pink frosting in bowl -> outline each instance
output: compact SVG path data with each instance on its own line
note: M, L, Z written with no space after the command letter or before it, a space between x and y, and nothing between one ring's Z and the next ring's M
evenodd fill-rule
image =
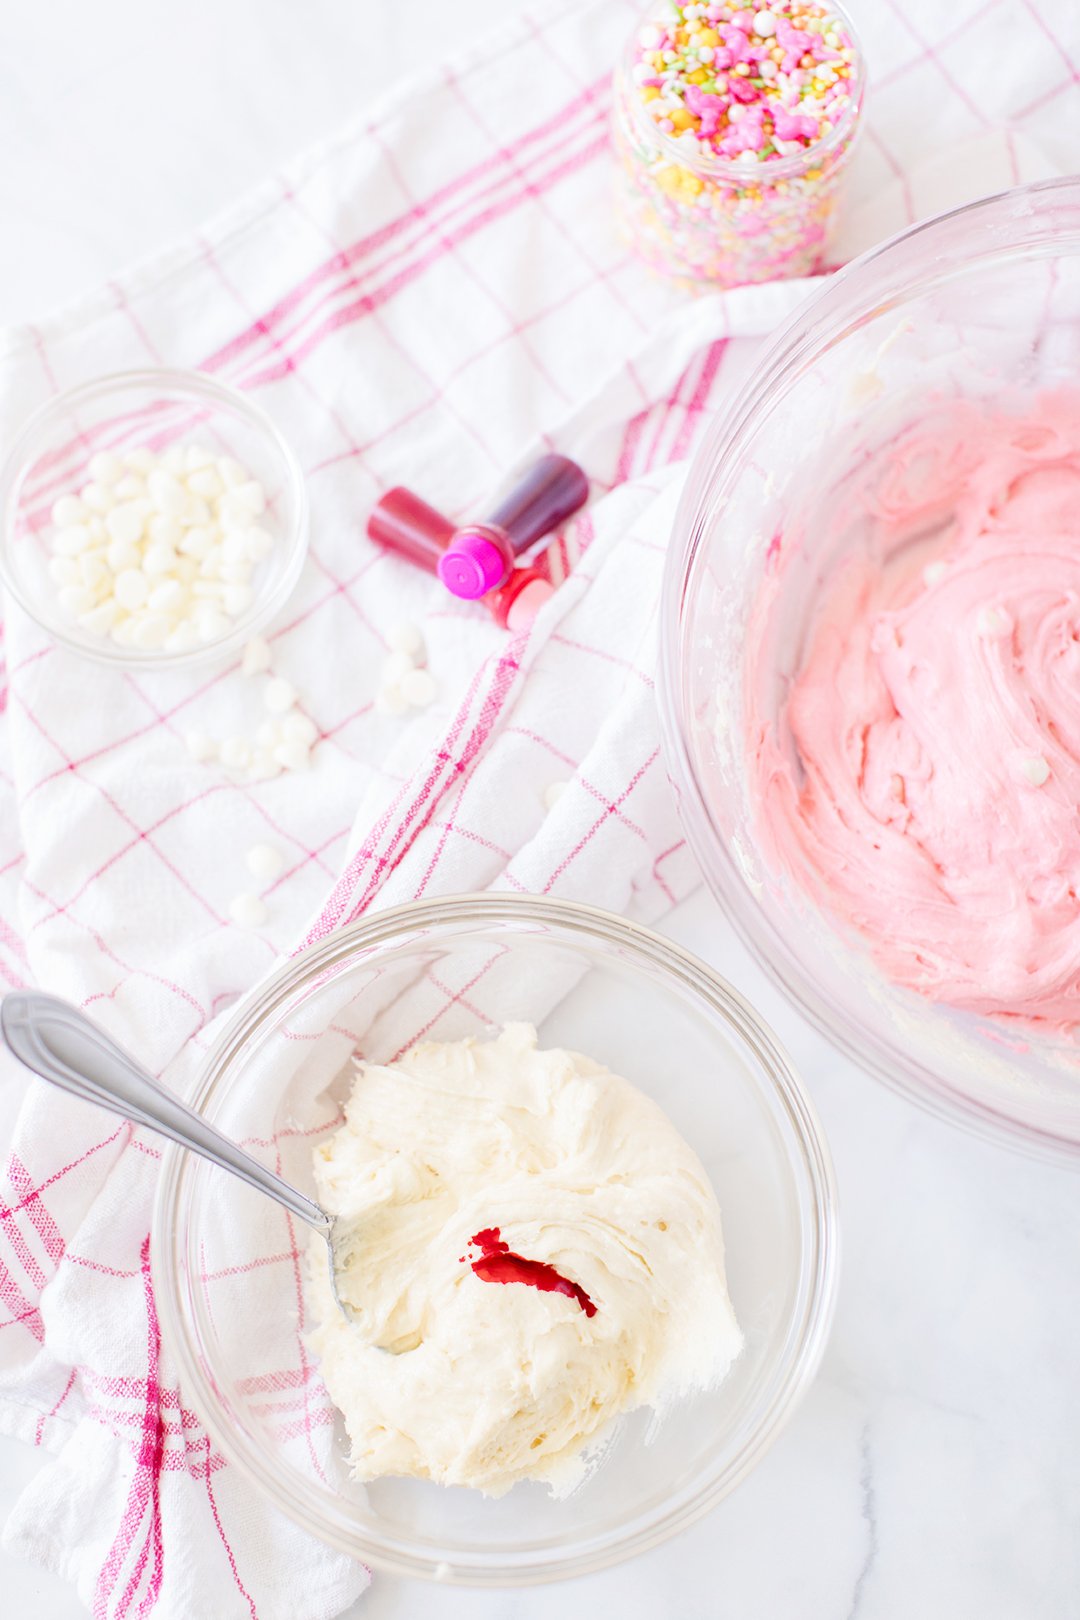
M893 982L964 1010L1074 1035L1080 1022L1080 392L1058 390L1022 401L954 404L899 433L860 485L863 544L833 556L808 619L794 675L775 716L750 715L752 765L763 848L836 920L864 936L879 967ZM775 578L762 595L762 613L775 597Z

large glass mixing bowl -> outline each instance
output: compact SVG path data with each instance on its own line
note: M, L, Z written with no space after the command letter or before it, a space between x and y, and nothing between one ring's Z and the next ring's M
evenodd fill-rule
M784 699L805 652L805 636L839 547L859 544L858 514L851 490L872 485L874 468L903 428L956 400L988 401L1080 382L1080 179L1017 188L917 226L853 263L796 313L780 331L696 458L677 518L663 602L662 700L666 749L686 832L714 892L756 957L835 1043L867 1069L929 1108L986 1136L1073 1163L1080 1154L1080 1043L1057 1036L1032 1033L931 1002L888 981L872 962L867 943L831 919L765 850L748 745L751 717L783 731ZM783 536L787 554L763 635L755 612Z
M600 1464L571 1496L557 1501L540 1484L520 1483L497 1501L470 1490L396 1478L359 1486L349 1476L345 1435L309 1348L298 1238L281 1207L179 1148L166 1148L153 1225L153 1271L165 1342L178 1359L182 1386L223 1454L295 1521L347 1554L406 1575L485 1585L523 1584L586 1573L655 1544L695 1520L747 1474L782 1427L821 1359L833 1305L837 1270L836 1213L831 1169L816 1119L786 1058L753 1010L702 962L647 930L581 905L524 896L486 895L416 903L370 917L297 956L242 1006L210 1055L192 1101L210 1119L305 1191L313 1190L312 1148L338 1125L356 1051L379 1062L420 1036L454 1040L517 1019L536 1023L542 1043L582 1050L639 1086L662 1107L702 1160L722 1206L729 1290L746 1344L721 1388L676 1405L658 1423L644 1410L623 1418Z

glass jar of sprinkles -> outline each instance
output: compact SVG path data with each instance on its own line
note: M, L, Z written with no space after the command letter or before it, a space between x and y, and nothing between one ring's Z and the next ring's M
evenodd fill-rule
M841 180L859 125L865 86L863 58L848 17L833 0L772 0L756 9L726 4L667 4L637 27L615 76L613 135L618 167L618 203L624 229L637 253L653 268L696 288L716 288L808 274L820 267Z

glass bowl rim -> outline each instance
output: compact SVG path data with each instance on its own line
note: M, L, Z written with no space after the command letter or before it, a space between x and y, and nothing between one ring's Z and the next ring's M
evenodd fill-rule
M512 1551L439 1559L412 1551L408 1536L383 1537L356 1529L344 1510L327 1515L304 1489L296 1491L272 1468L258 1445L232 1428L227 1412L220 1410L212 1375L204 1372L184 1307L180 1272L181 1222L189 1214L190 1190L184 1172L194 1163L184 1149L165 1143L151 1226L151 1262L154 1291L164 1340L177 1362L181 1387L214 1443L244 1477L298 1525L339 1551L395 1574L449 1584L497 1587L530 1585L592 1573L656 1545L694 1523L747 1475L779 1434L816 1373L827 1342L836 1303L840 1241L835 1180L829 1149L815 1110L786 1053L748 1001L696 955L646 927L584 903L530 895L480 893L414 901L363 918L292 956L238 1005L206 1058L186 1100L199 1111L228 1091L231 1063L240 1047L300 991L362 950L376 950L445 925L472 923L481 926L520 922L553 925L555 930L623 947L642 964L663 967L722 1019L753 1059L758 1083L770 1088L783 1108L789 1137L787 1160L805 1180L799 1191L812 1212L799 1226L803 1248L798 1295L769 1405L757 1417L741 1448L717 1475L684 1494L672 1511L630 1521L570 1555L531 1560Z
M105 666L133 671L172 670L199 666L235 655L280 610L296 585L307 552L309 533L309 505L305 479L296 453L270 414L248 395L195 368L143 367L104 373L50 396L26 418L0 464L0 577L5 588L40 629L76 655ZM103 638L100 648L84 645L59 624L45 618L35 598L24 587L11 560L11 538L34 439L66 410L111 394L137 388L156 389L201 400L238 414L270 445L284 472L296 518L283 540L288 552L281 577L274 589L257 597L247 622L211 644L173 655L119 647Z
M861 324L879 303L894 308L924 289L961 278L974 267L1020 258L1051 257L1080 250L1080 225L1034 242L1005 243L994 233L993 221L1005 208L1016 209L1024 200L1064 194L1080 207L1080 175L1068 175L1014 187L916 222L852 260L805 300L775 331L749 377L713 424L695 455L675 514L661 594L658 699L663 750L684 833L708 887L757 964L817 1030L845 1056L924 1111L987 1142L1076 1169L1080 1164L1080 1141L993 1108L953 1086L864 1023L855 1026L847 1013L822 993L794 956L787 939L759 907L718 827L698 782L686 713L682 656L684 611L697 561L706 506L716 499L746 438L778 408L780 384ZM939 256L917 277L894 281L875 291L863 284L870 266L903 260L913 241L946 233L959 222L985 228L964 253ZM1034 209L1025 217L1038 222Z

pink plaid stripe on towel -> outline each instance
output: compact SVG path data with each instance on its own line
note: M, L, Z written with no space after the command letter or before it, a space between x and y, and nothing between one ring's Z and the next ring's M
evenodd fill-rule
M120 676L70 658L8 603L0 800L0 967L7 985L40 984L79 1002L182 1089L230 1006L292 948L376 907L426 894L493 887L574 895L646 920L658 917L694 885L663 771L654 701L656 614L663 555L683 466L723 394L753 359L755 342L807 294L805 282L682 302L628 262L614 239L607 206L606 82L634 8L557 0L425 83L423 130L392 108L309 156L199 238L36 328L8 332L0 347L3 425L8 434L47 393L97 373L150 364L196 366L254 393L295 445L308 479L313 515L311 561L273 635L274 659L319 727L314 774L243 786L187 758L184 731L243 729L251 693L232 668L201 676ZM158 1145L96 1111L29 1085L5 1177L0 1243L0 1423L53 1455L13 1513L6 1542L75 1582L97 1620L153 1614L168 1620L319 1620L340 1613L363 1589L369 1574L285 1524L221 1459L184 1400L160 1337L146 1258ZM928 211L1054 169L1080 100L1076 67L1037 33L1009 81L1007 40L1023 4L986 5L959 55L956 11L929 0L866 0L859 17L876 80L839 258ZM513 638L365 540L364 515L389 484L412 482L449 512L475 512L501 477L544 445L574 454L592 475L597 500L548 558L561 590L529 634ZM373 706L388 624L422 620L441 701L404 722ZM242 934L225 923L248 846L269 839L287 854L265 929ZM310 1379L286 1365L270 1374L267 1389L294 1393L297 1423L314 1448L326 1441ZM985 71L992 71L1003 130L988 133L979 111ZM554 779L571 785L548 812L543 791Z

